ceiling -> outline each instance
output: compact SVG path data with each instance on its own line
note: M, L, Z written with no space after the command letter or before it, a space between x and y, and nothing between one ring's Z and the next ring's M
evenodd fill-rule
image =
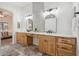
M33 3L31 2L0 2L0 4L3 4L13 6L24 6L31 5Z

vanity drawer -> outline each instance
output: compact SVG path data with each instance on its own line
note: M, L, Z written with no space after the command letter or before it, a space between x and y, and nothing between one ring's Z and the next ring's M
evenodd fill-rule
M22 38L23 37L26 37L26 33L21 33Z
M64 50L73 51L73 45L65 44L63 44L57 43L57 48L63 49Z
M31 34L27 33L26 36L34 37L33 36L33 34Z
M58 38L57 42L59 43L70 44L75 44L75 39L63 38Z
M73 56L74 55L73 52L64 50L59 48L57 50L57 55L60 56Z
M40 36L36 34L33 34L34 39L35 38L38 38Z
M44 40L48 40L49 36L41 35L40 35L37 37L44 39Z

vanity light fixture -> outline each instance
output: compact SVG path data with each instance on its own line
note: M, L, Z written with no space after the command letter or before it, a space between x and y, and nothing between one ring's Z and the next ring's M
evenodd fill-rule
M76 6L74 6L74 17L76 17L76 14L79 14L79 11L76 12Z
M75 14L79 14L79 12L75 12Z
M26 16L25 20L26 18L26 20L29 19L33 19L33 16L31 15L27 15L29 16Z
M43 14L44 17L50 14L51 13L47 11L46 10Z
M51 8L43 12L43 15L44 17L50 14L55 14L58 8Z

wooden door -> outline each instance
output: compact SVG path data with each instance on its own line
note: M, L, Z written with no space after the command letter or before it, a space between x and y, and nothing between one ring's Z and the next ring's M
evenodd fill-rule
M16 33L16 42L19 43L20 43L20 38L21 40L20 35L19 33L18 33Z
M44 52L43 49L43 43L44 39L40 36L39 37L39 50L40 52Z
M48 40L48 46L47 50L48 48L47 53L50 55L55 55L55 37L51 37L51 35Z
M33 37L31 36L27 36L27 42L28 46L33 45Z
M46 53L47 49L47 40L46 36L41 35L40 37L39 35L39 50L44 53Z
M20 45L25 45L26 44L26 40L25 42L26 38L25 33L16 33L16 39L17 43L22 44Z
M27 38L26 33L21 33L21 43L23 46L27 45Z
M25 37L23 37L23 45L26 46L27 46L27 36Z

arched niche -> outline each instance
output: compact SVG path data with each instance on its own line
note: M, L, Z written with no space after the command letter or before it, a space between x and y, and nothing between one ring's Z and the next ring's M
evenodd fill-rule
M1 15L3 15L3 17L0 17L0 35L1 36L0 39L1 39L0 41L0 45L1 45L1 40L2 40L2 38L5 38L5 35L6 37L10 37L11 36L12 37L12 34L13 34L13 13L8 10L5 9L4 8L0 8L0 13L1 13ZM12 43L11 41L10 43ZM6 34L5 34L6 33ZM12 40L11 40L12 41Z

